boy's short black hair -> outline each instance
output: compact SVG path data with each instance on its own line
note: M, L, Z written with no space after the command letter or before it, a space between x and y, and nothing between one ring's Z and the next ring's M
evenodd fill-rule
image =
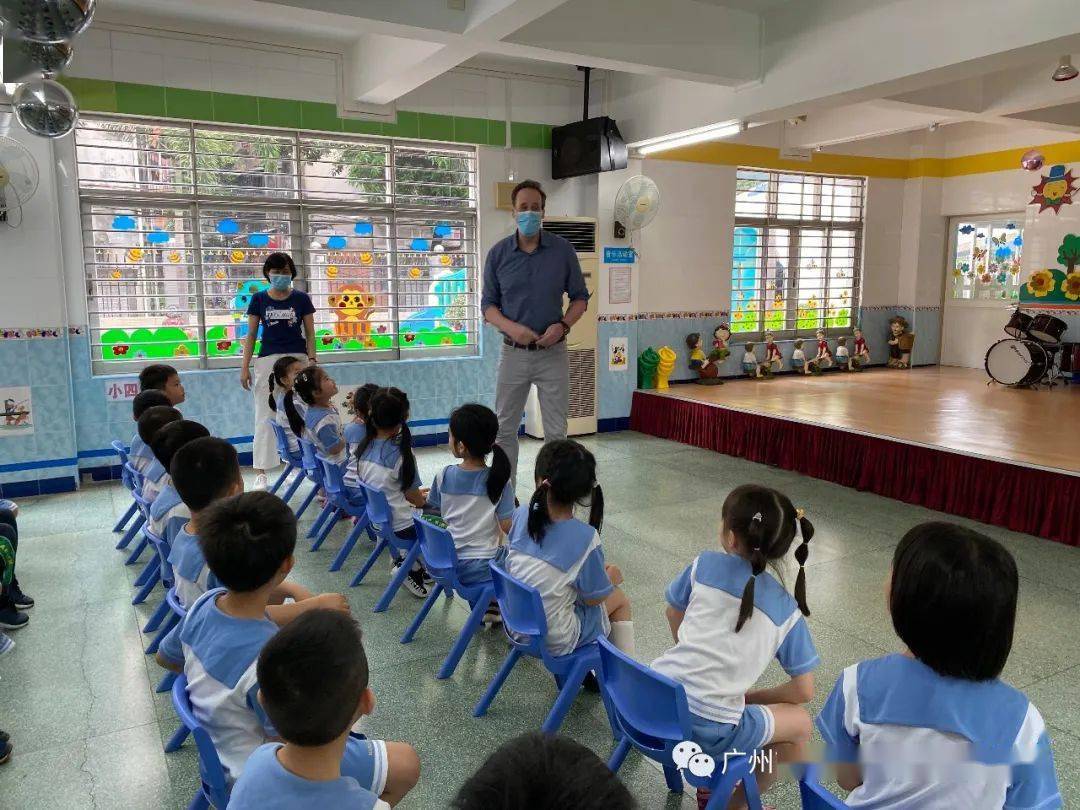
M241 478L237 452L229 442L219 438L208 436L189 441L175 452L169 469L173 484L184 504L192 511L201 511L214 501L226 496Z
M150 389L142 391L134 397L132 402L133 418L137 421L149 408L159 406L171 406L171 402L167 395L162 391L158 389Z
M166 424L182 420L183 416L180 411L171 406L163 405L149 407L139 418L137 422L137 431L140 438L144 443L152 448L153 439L159 430Z
M533 810L630 810L638 805L619 779L596 754L582 745L565 737L532 732L510 740L493 753L473 776L462 785L451 806L456 810L517 810L524 807Z
M299 746L318 746L327 744L342 735L350 726L361 695L368 685L369 669L360 626L352 616L336 610L318 609L301 615L272 637L262 649L257 666L257 675L262 702L268 716L283 740Z
M978 681L996 678L1003 669L1011 651L1017 606L1018 574L1014 558L1000 543L974 530L946 522L927 522L914 527L901 539L894 553L890 589L890 608L894 629L913 655L940 675Z
M173 458L177 451L188 443L196 439L210 436L209 430L202 424L191 420L181 419L162 426L155 434L150 444L151 449L155 457L166 471L170 471Z
M169 379L178 374L177 370L172 366L165 364L151 364L142 369L139 375L140 388L142 391L153 390L160 390L164 389Z
M253 591L269 583L282 564L295 551L297 528L295 514L280 498L265 491L252 491L214 502L200 515L199 528L200 544L210 570L227 589L239 592Z

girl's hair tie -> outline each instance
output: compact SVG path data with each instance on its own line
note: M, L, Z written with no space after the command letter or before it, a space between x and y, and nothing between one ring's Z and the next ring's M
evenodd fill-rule
M761 512L756 512L751 519L751 522L756 522L760 523L763 522L763 516Z

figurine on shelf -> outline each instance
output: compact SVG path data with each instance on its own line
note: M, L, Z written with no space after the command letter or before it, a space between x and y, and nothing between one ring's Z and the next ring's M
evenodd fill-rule
M708 359L703 350L703 341L700 333L695 332L688 335L685 340L689 353L689 368L697 372L698 376L697 383L703 385L719 385L723 383L719 378L718 364Z
M835 361L838 368L845 372L851 371L851 360L847 346L847 339L844 335L837 338L837 345L835 355Z
M713 336L712 350L708 358L715 363L723 363L730 354L727 344L731 337L731 332L727 323L721 323L714 329Z
M744 346L744 354L742 360L742 367L744 372L748 377L757 378L761 376L762 372L754 351L755 344L747 342Z
M904 369L910 368L910 360L914 342L914 334L910 332L908 322L901 316L897 315L890 319L889 323L890 329L888 366L893 368Z
M854 348L854 352L851 361L851 366L853 371L861 371L863 367L870 365L870 352L860 327L854 327L854 334L855 339Z
M833 354L826 339L826 332L822 329L816 330L817 348L817 352L812 364L812 372L815 368L819 372L830 367L834 364Z
M800 339L796 339L793 344L793 350L791 360L791 364L792 368L796 373L809 374L810 370L806 362L803 347L804 340Z
M762 365L762 369L766 376L770 376L774 373L778 372L782 369L783 361L781 351L776 343L772 332L765 332L765 358Z

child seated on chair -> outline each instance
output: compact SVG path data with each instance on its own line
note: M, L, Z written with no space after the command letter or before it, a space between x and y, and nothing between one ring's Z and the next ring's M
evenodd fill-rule
M887 591L892 623L906 650L849 666L840 676L817 719L829 760L838 763L838 784L851 792L846 806L884 808L1062 808L1048 732L1040 713L1024 694L999 679L1011 649L1017 608L1018 576L1014 558L1000 543L971 529L943 522L928 522L908 530L895 549Z
M286 396L293 391L293 382L295 377L305 366L300 359L289 355L276 359L269 378L269 398L268 403L275 423L284 430L289 451L295 453L299 453L298 437L292 430L284 404ZM302 410L302 403L293 403L299 414Z
M171 465L176 452L186 444L197 439L210 436L209 430L200 423L189 420L181 420L164 425L153 438L152 447L155 458L165 470L170 471L163 479L160 491L149 508L148 528L159 537L170 543L177 530L187 522L190 514L173 484L171 474Z
M148 445L142 440L137 431L137 424L143 413L151 407L162 406L170 407L171 403L165 393L159 390L153 389L144 391L136 395L132 402L133 417L136 424L136 430L130 442L128 453L129 464L143 476L154 459L152 451Z
M634 640L630 601L619 587L623 580L619 567L605 563L599 532L603 519L603 494L596 478L596 460L590 451L574 440L556 440L544 445L536 460L536 489L529 503L514 511L505 566L508 573L540 591L548 627L546 640L550 653L556 657L568 654L604 635L618 648L633 656ZM574 518L574 506L590 503L589 523Z
M139 437L148 448L152 448L154 438L159 430L166 425L183 419L182 413L172 406L154 406L147 409L138 420L137 426ZM152 457L145 471L140 496L151 503L168 482L168 472L156 458Z
M523 808L572 808L576 810L634 810L638 805L622 782L594 752L568 737L531 732L510 740L497 749L461 787L451 805L453 810L519 810Z
M414 511L423 508L427 501L428 490L422 488L411 443L411 434L408 423L410 405L406 393L396 388L381 388L372 395L365 424L365 435L356 452L358 479L370 487L381 491L386 497L392 513L392 530L399 539L416 542L416 534L413 522ZM403 584L413 596L426 599L429 592L427 575L418 559ZM393 565L394 572L403 559L395 559Z
M263 648L258 661L259 701L283 742L266 743L252 754L230 796L229 810L305 810L309 808L351 808L355 810L385 810L390 806L354 777L344 764L351 756L369 760L372 743L349 734L352 725L375 709L375 697L369 686L369 670L360 627L351 616L332 610L315 610L304 614L273 637ZM414 771L409 780L414 784L419 774ZM402 797L387 796L390 803Z
M346 444L347 461L344 479L346 486L354 489L359 486L356 451L366 435L365 423L370 409L370 401L375 392L379 390L379 386L373 383L366 383L356 388L347 398L348 406L353 419L344 425L343 434Z
M300 370L293 379L293 390L287 393L283 400L284 409L292 431L296 436L312 443L320 456L344 469L347 458L341 419L331 399L338 391L335 381L320 366L312 365ZM304 403L303 413L297 408L297 399Z
M282 500L261 490L216 501L200 513L198 529L208 568L224 587L208 591L190 607L184 619L165 637L156 655L161 666L186 674L191 705L212 739L230 784L239 778L250 755L263 744L276 740L277 734L258 701L257 660L262 649L279 629L267 611L271 599L293 568L297 528L295 516ZM342 760L343 772L376 795L385 794L392 803L415 784L416 757L410 745L367 741L360 752L352 752ZM348 614L348 604L342 594L325 594L298 602L292 620L311 609L328 608Z
M675 644L651 664L652 668L684 685L693 724L693 740L718 762L726 751L748 753L769 748L783 761L800 760L811 735L811 717L803 704L813 699L813 670L820 662L806 623L805 564L814 527L781 492L759 485L740 485L722 503L720 549L704 551L667 587L667 615ZM792 597L765 566L783 560L794 542L799 569ZM781 686L755 690L754 685L774 656L791 679ZM765 791L776 777L771 771L757 774L760 790ZM699 808L707 803L708 791L698 790Z

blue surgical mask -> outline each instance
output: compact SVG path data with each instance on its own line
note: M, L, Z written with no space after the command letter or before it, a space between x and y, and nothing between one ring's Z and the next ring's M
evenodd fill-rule
M542 220L542 213L537 211L523 211L516 214L517 228L523 236L530 237L534 236L540 231Z
M291 285L292 281L291 275L270 274L269 278L271 286L274 290L281 291L288 290Z

